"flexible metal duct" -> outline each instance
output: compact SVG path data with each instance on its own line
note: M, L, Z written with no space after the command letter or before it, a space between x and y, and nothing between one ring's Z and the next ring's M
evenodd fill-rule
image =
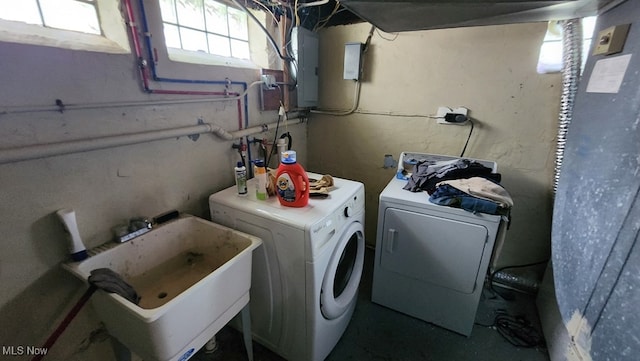
M504 270L496 272L492 278L492 282L505 288L516 290L528 294L535 294L538 292L539 284L536 274L533 270L537 269L532 266L532 267L524 272L523 271L517 272L517 269ZM539 264L537 268L540 268Z
M561 106L559 114L559 121L557 139L556 157L554 173L554 194L556 192L564 155L567 132L572 119L574 103L581 71L582 57L582 44L583 40L581 19L571 19L563 22L563 53ZM537 293L539 285L539 280L532 279L525 274L515 273L513 269L507 270L499 270L492 276L492 282L517 290L527 293Z
M559 123L557 139L556 157L554 175L554 195L557 190L564 154L568 129L572 119L573 109L581 70L582 58L582 44L583 40L581 20L579 19L564 20L563 27L563 57L561 106L559 116Z

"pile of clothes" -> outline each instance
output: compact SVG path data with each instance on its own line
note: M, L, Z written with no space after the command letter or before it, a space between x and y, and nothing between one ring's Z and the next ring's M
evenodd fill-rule
M429 200L436 204L461 208L469 211L500 215L508 215L513 204L513 200L507 191L500 185L501 177L500 173L492 173L492 169L478 162L467 159L457 159L452 161L438 162L434 164L424 161L419 161L414 167L413 173L404 189L414 192L426 191L430 195Z

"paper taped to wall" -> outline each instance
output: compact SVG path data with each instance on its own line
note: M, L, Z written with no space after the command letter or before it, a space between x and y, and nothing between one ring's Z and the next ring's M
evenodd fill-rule
M598 60L595 65L589 80L586 91L590 93L618 93L631 58L631 54L619 56L616 57Z

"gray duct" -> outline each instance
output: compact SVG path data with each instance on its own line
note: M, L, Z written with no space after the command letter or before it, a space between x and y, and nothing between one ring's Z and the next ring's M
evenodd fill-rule
M581 71L582 57L582 43L583 41L581 19L572 19L564 21L563 26L563 57L561 106L559 116L559 124L557 138L556 159L555 164L553 189L555 194L558 185L564 154L567 133L572 117L574 103Z

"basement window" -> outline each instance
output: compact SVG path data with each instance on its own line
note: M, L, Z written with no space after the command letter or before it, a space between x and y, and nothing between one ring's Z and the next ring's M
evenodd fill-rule
M163 35L169 58L174 61L198 64L225 65L253 68L257 67L268 68L273 66L269 61L269 50L266 38L259 25L255 24L243 9L237 8L232 2L223 0L159 0ZM250 10L253 15L264 27L268 28L266 13L262 11Z
M97 51L111 53L130 53L130 48L125 26L116 1L108 0L0 0L0 41L49 46L80 50Z
M557 21L552 21L548 23L548 28L541 46L537 68L537 72L541 74L559 72L562 70L563 62L563 46L562 37L563 28L561 23ZM584 69L595 27L597 17L586 17L582 19L582 30L583 34L582 53L582 60L581 69Z
M213 0L161 0L161 9L164 29L165 41L168 47L242 59L250 59L247 16L243 11Z
M34 24L46 27L101 35L101 31L98 19L97 10L95 2L91 0L85 1L77 1L73 0L67 1L43 0L23 0L21 1L14 1L11 6L3 7L2 17L8 20L22 21L28 24ZM77 14L77 16L68 16L68 14ZM3 3L9 2L4 0Z

